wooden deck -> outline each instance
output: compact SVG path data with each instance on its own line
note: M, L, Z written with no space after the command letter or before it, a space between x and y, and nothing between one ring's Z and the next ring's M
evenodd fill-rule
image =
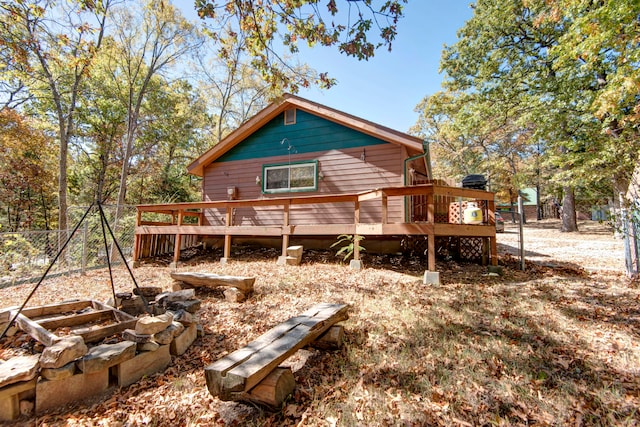
M334 195L294 196L248 200L231 200L137 206L138 213L135 234L134 261L146 257L173 252L175 262L179 261L180 250L193 244L202 236L220 236L224 238L224 258L230 258L232 237L282 237L282 255L285 256L291 236L325 236L333 238L341 234L367 236L425 236L428 242L428 270L435 270L435 238L442 236L473 237L485 239L489 246L490 263L497 265L494 193L478 190L430 184L412 186L383 188L359 193ZM353 222L348 224L296 224L291 216L291 208L298 205L321 205L334 203L353 204ZM234 225L234 209L263 207L281 210L282 220L279 225ZM469 201L474 201L483 206L483 223L479 225L462 224L460 206ZM404 198L406 207L405 222L388 222L388 200L394 197ZM361 202L370 205L372 201L379 203L381 214L378 222L361 222ZM210 209L224 210L226 217L225 225L204 225L205 211ZM160 214L171 217L169 222L149 221L148 214ZM353 253L355 261L361 259L357 247ZM451 215L451 206L458 207L457 215Z

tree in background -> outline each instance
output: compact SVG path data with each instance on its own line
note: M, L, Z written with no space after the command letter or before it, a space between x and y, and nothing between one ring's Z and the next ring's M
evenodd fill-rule
M620 114L637 108L637 89L627 89L637 82L637 46L638 5L631 2L622 5L617 2L593 4L589 1L569 0L557 2L546 2L542 0L494 1L479 0L474 6L475 14L459 32L459 42L445 48L440 66L446 73L445 91L465 92L468 109L477 112L496 112L485 116L492 122L499 121L516 126L512 135L529 135L528 152L535 152L531 147L541 147L539 166L554 167L551 183L563 187L563 231L577 231L574 194L576 190L602 188L605 181L608 185L607 195L612 198L615 188L630 177L638 157L638 147L631 137L615 141L606 135L634 134L633 126L620 130ZM620 110L603 113L601 107L612 97L611 105L623 106ZM622 76L635 66L631 80ZM628 124L634 114L626 114ZM522 158L534 158L524 152Z
M494 104L487 108L486 104L476 102L476 95L452 91L442 91L423 99L416 109L419 114L418 121L411 131L429 142L435 164L434 170L439 177L452 178L459 183L466 174L485 174L490 190L496 192L500 199L510 202L517 200L518 191L528 174L526 160L531 157L530 134L526 127L520 127L500 110L506 107Z
M142 109L144 118L138 138L139 148L135 154L132 163L132 179L130 183L132 193L129 199L135 203L165 203L195 201L200 199L201 195L200 181L185 173L186 167L194 158L204 152L209 145L210 137L208 132L202 133L208 127L210 119L206 111L206 101L186 80L177 80L170 82L160 78L155 78Z
M88 74L96 54L100 49L106 25L106 20L112 1L106 0L88 2L82 1L73 1L57 3L41 0L25 1L16 2L1 2L0 7L0 16L3 45L3 57L12 57L12 62L7 77L2 79L15 91L16 87L25 87L40 105L44 115L55 118L59 146L58 201L58 226L60 230L67 230L67 171L69 142L74 135L75 116L81 82Z
M196 77L200 84L199 89L208 103L208 107L211 112L213 122L211 127L213 143L219 142L222 138L235 129L267 105L269 100L282 94L282 89L274 89L266 82L262 78L260 74L251 64L246 54L243 35L235 33L233 37L226 37L219 43L225 43L225 56L211 55L217 45L211 38L200 47L194 66ZM227 31L233 31L227 27Z
M113 78L121 86L119 92L125 96L122 100L126 108L126 131L124 137L124 151L117 202L118 207L126 204L126 197L128 178L134 147L138 133L141 109L152 83L152 79L173 65L183 56L193 49L197 42L195 29L170 3L160 0L150 0L134 13L136 8L126 7L118 8L114 15L117 23L113 36L114 42L111 51L110 49Z
M0 219L0 231L13 231L51 228L51 217L55 204L55 178L56 165L54 141L49 137L30 120L22 116L13 110L7 108L0 110L0 211L2 215Z
M20 115L52 119L47 130L59 141L58 174L59 229L67 229L66 211L68 203L87 204L95 200L123 203L132 202L180 201L195 197L197 181L185 175L185 165L284 91L314 84L330 86L334 80L297 63L297 42L335 46L345 54L364 59L371 57L377 47L391 46L405 0L347 2L340 5L340 14L335 1L327 0L326 10L314 1L291 1L263 2L260 8L250 2L198 2L198 9L209 36L209 51L200 51L207 74L187 75L187 53L202 40L195 26L183 19L168 0L151 0L143 4L129 0L69 1L26 0L17 2L0 2L0 103L5 107L18 107ZM177 71L182 72L189 83L170 74ZM129 185L134 193L127 197Z

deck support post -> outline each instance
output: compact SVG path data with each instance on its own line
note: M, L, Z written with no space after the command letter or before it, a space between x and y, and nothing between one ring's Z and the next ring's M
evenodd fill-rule
M358 236L357 234L353 234L353 260L358 261L360 260L360 248ZM357 226L360 222L360 204L359 200L355 200L354 205L354 220L356 227L357 231Z
M436 259L435 255L436 251L435 242L435 236L433 232L428 235L427 242L428 259L427 266L429 271L436 271ZM435 223L434 199L434 195L432 191L427 194L426 200L427 206L427 222L432 225Z
M174 253L173 262L176 267L179 261L180 255L181 243L181 239L182 235L178 232L175 236L174 249ZM182 227L183 223L183 210L181 209L178 214L177 221L177 225Z
M388 197L384 192L381 198L382 206L382 216L381 220L382 224L387 224L388 222Z
M490 255L490 262L492 266L498 266L497 249L497 242L495 234L491 237L489 237ZM487 200L487 206L489 218L489 224L495 226L495 200Z
M282 246L282 251L281 256L286 259L287 255L287 249L289 245L290 237L288 231L290 219L290 204L283 204L283 223Z
M436 250L435 243L435 237L433 233L432 233L428 235L428 255L428 261L427 266L429 271L436 271L436 259L435 254Z
M230 258L231 244L232 239L228 229L225 233L224 239L223 260ZM231 227L232 223L232 216L233 208L229 205L227 205L226 210L226 219L225 221L226 227Z

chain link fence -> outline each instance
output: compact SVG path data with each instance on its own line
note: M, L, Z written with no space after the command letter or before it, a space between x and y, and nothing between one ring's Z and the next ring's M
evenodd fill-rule
M636 278L640 276L640 205L634 209L622 209L620 214L621 220L621 230L624 241L625 259L625 264L627 275L631 278Z
M133 249L136 217L136 207L131 205L123 206L116 225L116 205L102 205L106 222L103 227L102 217L97 206L83 206L70 207L67 212L68 223L70 227L67 233L57 230L12 232L0 233L0 287L6 287L18 284L38 281L55 260L49 271L48 276L72 273L84 273L88 270L107 267L107 256L109 256L113 265L121 264L122 260L109 231L110 227L127 261L131 258ZM59 254L59 250L70 235L69 242L63 252ZM79 225L76 231L71 237L71 232ZM85 214L84 220L79 224Z

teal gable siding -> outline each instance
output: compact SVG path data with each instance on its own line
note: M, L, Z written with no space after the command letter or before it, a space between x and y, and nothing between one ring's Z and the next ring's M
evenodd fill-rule
M303 111L296 110L296 124L284 126L284 112L279 115L249 137L216 160L216 162L227 162L240 160L261 159L277 156L286 156L290 145L293 153L299 154L386 144L383 140L367 135L344 126ZM282 143L284 138L288 139L288 143Z

